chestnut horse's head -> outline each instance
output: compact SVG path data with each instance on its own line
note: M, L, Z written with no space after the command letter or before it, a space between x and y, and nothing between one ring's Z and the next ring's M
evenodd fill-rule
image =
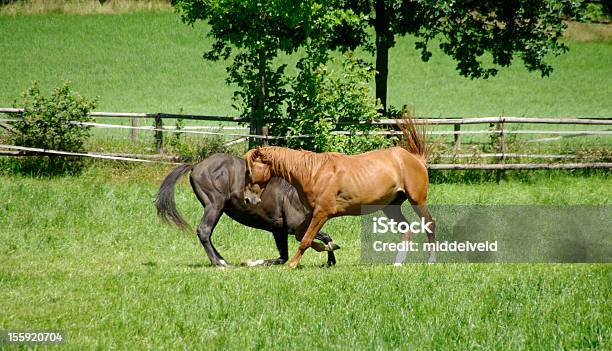
M270 166L267 164L267 160L258 148L247 152L245 156L246 166L244 199L246 203L255 205L261 202L261 195L270 179L272 178Z

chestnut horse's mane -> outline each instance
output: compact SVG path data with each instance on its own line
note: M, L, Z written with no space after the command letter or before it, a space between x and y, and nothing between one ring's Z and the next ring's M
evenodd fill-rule
M319 154L314 152L303 150L295 150L279 147L267 147L257 148L257 154L265 160L275 174L289 180L291 176L292 171L301 173L304 171L311 172L315 172L328 160L337 154L331 153L323 153Z
M427 162L428 152L426 141L426 123L421 123L417 126L410 110L405 107L402 112L402 118L395 121L404 137L404 143L401 144L406 150L413 154L420 156L425 163Z

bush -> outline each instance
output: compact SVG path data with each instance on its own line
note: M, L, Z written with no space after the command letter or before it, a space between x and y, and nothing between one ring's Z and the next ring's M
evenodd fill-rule
M77 123L91 121L90 112L95 108L96 100L89 100L82 97L77 93L73 93L67 83L55 88L49 97L43 96L38 85L35 81L32 86L20 98L15 101L15 107L21 107L25 110L13 125L14 132L9 140L15 145L20 146L72 152L83 152L85 142L90 135L90 127L78 125ZM73 157L49 156L26 158L19 161L21 170L38 174L77 171L83 166L82 160Z
M198 140L188 139L181 133L175 133L172 137L168 139L167 151L180 156L181 161L186 162L196 163L216 153L221 153L234 154L237 156L242 156L243 152L237 152L232 148L226 145L226 139L221 135L210 135L203 138L198 138ZM181 130L183 127L182 120L176 120L176 126L177 130ZM221 128L215 132L223 132Z
M609 5L605 6L599 3L584 3L581 13L583 22L604 22L609 20Z
M372 67L350 53L344 56L341 69L337 71L331 70L324 63L327 57L318 57L316 52L310 51L306 57L300 60L297 66L300 72L293 81L288 103L287 114L272 126L271 134L290 137L283 144L289 147L321 152L334 151L352 154L391 145L391 141L383 136L359 135L376 129L370 122L379 117L378 110L380 106L370 92L370 83L375 73ZM337 130L348 131L350 135L336 135L331 132ZM297 135L309 135L309 138L298 138Z

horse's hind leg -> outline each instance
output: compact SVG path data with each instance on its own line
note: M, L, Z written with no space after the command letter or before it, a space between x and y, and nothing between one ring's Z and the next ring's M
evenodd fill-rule
M436 263L435 244L435 222L425 203L417 204L410 200L413 209L419 217L424 219L425 227L421 229L427 232L428 242L430 245L428 263ZM400 222L402 221L407 222L405 217L401 211L401 205L392 204L384 208L383 211L388 217ZM408 251L398 251L395 261L395 265L401 265L405 260ZM413 232L407 231L404 236L404 241L411 242Z
M221 208L210 203L206 208L203 216L197 229L197 235L209 259L213 265L223 267L229 266L227 263L214 247L211 240L213 231L219 220L223 212Z
M212 244L212 234L222 214L226 199L223 194L210 187L210 184L203 180L201 174L196 175L192 173L190 179L191 186L198 199L204 208L204 214L197 228L197 235L209 259L214 266L223 267L227 267L228 264Z
M387 217L394 220L398 223L403 222L407 222L406 218L401 211L401 204L404 200L402 198L402 202L397 201L383 208L383 211ZM395 260L394 264L399 265L403 264L405 260L407 255L407 251L398 251ZM403 240L409 244L412 240L412 233L408 230L404 235Z
M428 241L430 245L429 256L428 263L436 263L435 242L435 221L432 216L428 209L427 205L424 202L420 204L413 204L413 208L419 217L424 218L425 224L430 223L428 227L429 230L422 228L427 231Z

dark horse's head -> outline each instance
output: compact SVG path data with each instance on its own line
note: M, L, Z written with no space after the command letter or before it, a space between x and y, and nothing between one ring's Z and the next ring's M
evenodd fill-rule
M271 174L271 169L264 154L257 148L247 152L245 156L246 165L244 199L246 203L255 205L261 202L261 195L265 189L266 186L272 177Z

